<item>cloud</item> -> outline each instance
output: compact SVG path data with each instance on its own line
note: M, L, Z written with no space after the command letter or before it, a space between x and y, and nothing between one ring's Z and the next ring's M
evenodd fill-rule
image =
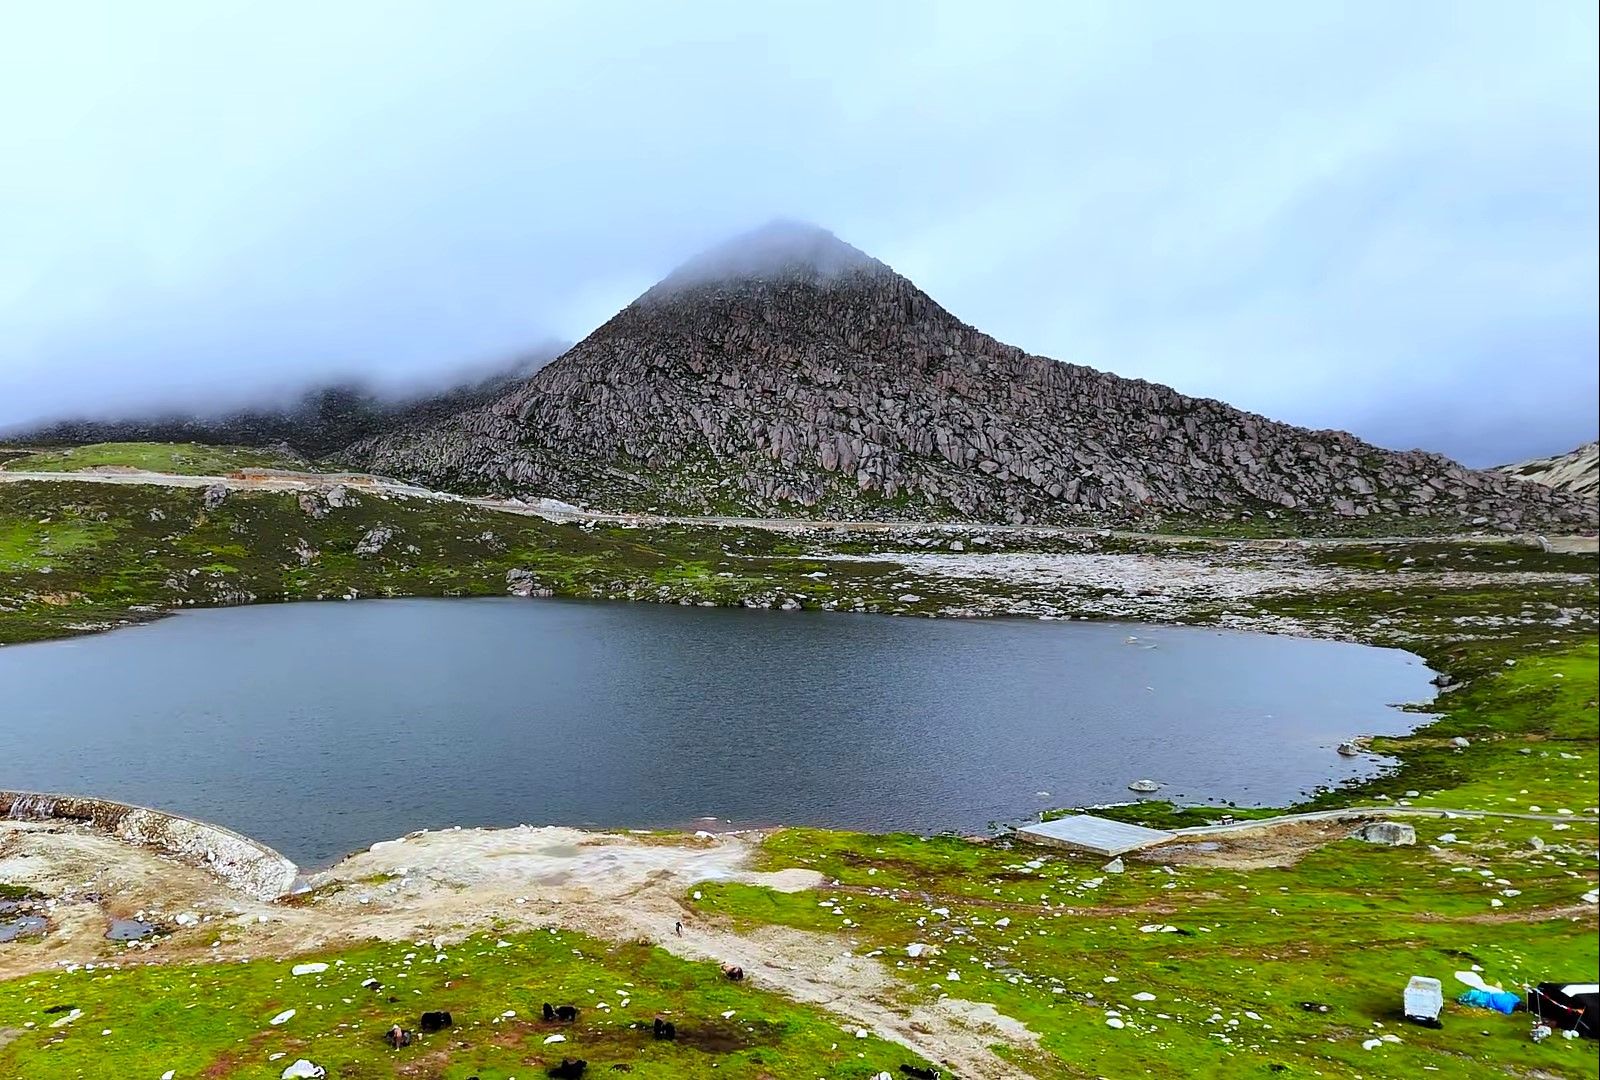
M1162 382L1298 422L1345 427L1395 445L1422 444L1479 462L1559 450L1596 434L1596 13L1586 5L1298 5L924 4L912 19L898 5L536 5L485 2L462 8L386 3L243 5L37 5L15 16L0 61L0 423L54 411L299 381L326 369L406 377L586 332L692 253L779 215L815 222L914 279L960 317L1031 351Z

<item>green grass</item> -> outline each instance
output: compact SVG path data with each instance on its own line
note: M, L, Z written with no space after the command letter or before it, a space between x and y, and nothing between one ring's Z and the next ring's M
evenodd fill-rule
M18 471L66 472L113 467L131 468L154 472L190 475L224 475L241 469L260 468L309 469L313 466L298 458L259 448L214 446L190 443L112 442L44 450L3 461L0 468Z
M293 960L80 968L12 980L0 992L0 1038L0 1075L34 1079L119 1077L154 1079L170 1069L179 1077L277 1078L290 1062L304 1056L337 1077L534 1078L565 1057L588 1059L592 1075L612 1075L623 1064L629 1076L758 1078L820 1075L862 1079L920 1058L874 1037L859 1039L839 1017L724 979L715 964L686 962L649 946L601 942L575 933L551 932L471 938L438 951L429 944L377 943L297 958L331 963L323 975L291 976ZM449 1010L457 1026L395 1053L382 1042L383 1033L395 1022L415 1030L422 1010ZM567 1026L541 1021L545 1001L579 1006L579 1022ZM678 1025L677 1042L654 1041L648 1027L657 1015ZM50 1027L62 1005L83 1013L61 1029ZM268 1021L289 1008L296 1015L277 1027ZM547 1045L544 1038L559 1031L567 1041ZM360 985L371 977L383 984L376 991Z
M1420 821L1424 845L1450 830L1463 840L1436 854L1425 846L1390 850L1348 839L1314 851L1292 868L1242 870L1164 867L1129 857L1125 874L1106 874L1101 860L1000 843L983 846L955 838L877 837L809 830L785 830L765 846L766 866L810 866L838 884L791 895L738 884L701 885L700 917L722 917L750 930L771 923L836 935L856 953L880 954L924 1000L946 993L988 1002L1038 1032L1047 1061L1019 1059L1039 1076L1302 1075L1420 1076L1427 1065L1458 1076L1510 1069L1512 1075L1596 1076L1593 1046L1529 1042L1526 1021L1448 1005L1441 1032L1407 1025L1400 1016L1401 991L1411 974L1431 974L1455 985L1450 973L1479 963L1492 980L1594 979L1597 942L1593 917L1545 919L1540 911L1573 904L1594 882L1596 828L1582 823L1562 834L1525 822ZM1386 1033L1404 1041L1368 1051L1360 1044ZM1562 847L1536 854L1528 844L1533 834ZM909 958L912 943L933 944L941 954ZM1176 925L1183 933L1141 932L1148 925ZM1104 1022L1113 1010L1128 1026L1114 1030ZM1307 1001L1331 1005L1326 1014L1300 1008ZM1481 922L1493 913L1527 921Z
M1376 779L1315 794L1304 808L1377 803L1572 814L1569 827L1510 819L1414 819L1422 845L1391 850L1348 840L1293 853L1288 865L1233 869L1128 861L1125 874L1103 872L1103 860L967 840L787 829L765 843L764 866L816 868L830 885L793 895L737 884L701 884L686 901L701 917L752 930L775 924L828 934L838 949L879 956L903 979L908 1003L949 995L990 1002L1040 1035L1038 1054L1006 1050L1037 1076L1427 1076L1597 1077L1593 1044L1528 1040L1526 1020L1448 1006L1441 1032L1402 1023L1399 993L1413 973L1441 977L1478 963L1491 980L1595 980L1600 944L1594 909L1572 909L1597 878L1597 826L1585 819L1600 781L1600 669L1593 560L1512 546L1416 543L1310 549L1311 562L1386 574L1383 587L1269 597L1189 613L1198 623L1246 613L1417 653L1453 681L1413 736L1373 743L1398 765ZM434 966L431 949L373 944L342 953L341 976L318 989L269 962L49 973L0 988L0 1033L22 1031L0 1050L0 1076L100 1076L112 1061L121 1074L275 1076L293 1056L309 1056L338 1076L537 1077L548 1059L533 1007L546 998L601 995L631 980L635 1021L664 1010L713 1031L728 1007L752 1030L719 1034L717 1053L657 1045L594 1009L564 1050L648 1076L866 1076L909 1059L892 1048L844 1037L837 1018L719 981L714 970L643 947L533 934L500 951L478 938ZM30 640L92 629L177 606L346 596L503 594L508 569L526 568L557 595L927 611L971 596L918 578L919 602L897 605L906 577L892 561L839 563L812 557L822 550L882 551L857 537L801 538L749 529L576 527L445 504L356 493L349 506L309 514L292 494L235 494L207 510L198 491L66 483L0 485L0 641ZM374 1040L425 1001L465 1019L457 1034L396 1058ZM1103 812L1168 827L1269 812L1262 809L1185 808L1150 800ZM402 1003L351 992L342 973L398 973L412 951ZM1049 550L1146 550L1146 540L1059 538L1037 545ZM1472 586L1417 587L1412 570L1482 573ZM45 1006L70 1001L86 1011L67 1031L43 1028ZM381 524L394 534L378 555L356 556L359 539ZM281 1029L264 1020L287 1006L301 1011ZM911 942L938 945L941 955L906 956ZM1361 1043L1386 1034L1402 1039L1367 1051ZM1176 926L1188 933L1141 933L1150 924ZM1303 1011L1300 1001L1328 1003L1328 1013ZM1528 570L1571 575L1527 580ZM1106 1026L1112 1008L1127 1026Z

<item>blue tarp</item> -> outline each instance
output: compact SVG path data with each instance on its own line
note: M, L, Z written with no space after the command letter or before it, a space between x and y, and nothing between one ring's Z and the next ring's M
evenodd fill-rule
M1457 997L1457 1002L1464 1005L1490 1009L1507 1014L1514 1012L1521 1004L1521 999L1518 994L1502 991L1469 989Z

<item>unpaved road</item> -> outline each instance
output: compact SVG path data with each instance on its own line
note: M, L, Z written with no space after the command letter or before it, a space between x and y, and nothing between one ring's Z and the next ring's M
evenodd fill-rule
M595 511L549 499L527 500L457 495L373 474L296 472L281 470L247 470L224 476L197 476L112 467L69 472L0 469L0 482L76 482L192 488L220 486L230 490L303 492L341 485L394 496L460 503L498 512L540 517L553 522L615 524L638 526L673 525L749 528L780 532L804 532L820 529L876 534L944 532L965 534L975 531L1045 537L1104 536L1138 540L1200 543L1218 546L1330 546L1399 543L1418 537L1227 538L1066 526L893 521L858 521L833 519L676 515ZM1589 552L1600 550L1600 535L1547 536L1552 551ZM1537 542L1532 534L1495 534L1462 535L1453 539L1470 542Z

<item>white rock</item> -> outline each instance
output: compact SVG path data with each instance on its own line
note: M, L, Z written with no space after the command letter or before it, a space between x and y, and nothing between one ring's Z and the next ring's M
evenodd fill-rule
M1140 992L1133 995L1134 1000L1146 1002L1156 1000L1156 996L1154 994L1147 992Z
M1162 785L1150 779L1139 779L1128 784L1129 789L1136 792L1147 793L1158 791Z
M1125 872L1125 865L1121 857L1116 857L1102 867L1102 870L1109 873L1121 873Z
M295 976L299 976L311 974L318 974L327 971L329 966L327 963L317 962L295 965L291 970L291 975Z
M546 1045L551 1044L565 1042L567 1038L562 1034L558 1033L548 1036L543 1040Z
M298 1059L284 1070L281 1075L281 1080L321 1080L326 1077L326 1070L305 1059Z
M1124 1021L1117 1017L1113 1016L1106 1018L1105 1022L1106 1026L1115 1029L1121 1029L1125 1027Z
M1363 1048L1370 1051L1379 1047L1382 1045L1382 1039L1374 1038L1366 1040L1362 1043Z
M296 1010L292 1008L284 1011L271 1018L269 1023L274 1026L278 1026L285 1023L296 1015Z
M857 1028L854 1033L854 1037L858 1039L864 1039L868 1038L870 1033L864 1028Z
M175 1070L168 1070L161 1075L160 1080L174 1080L175 1074Z

